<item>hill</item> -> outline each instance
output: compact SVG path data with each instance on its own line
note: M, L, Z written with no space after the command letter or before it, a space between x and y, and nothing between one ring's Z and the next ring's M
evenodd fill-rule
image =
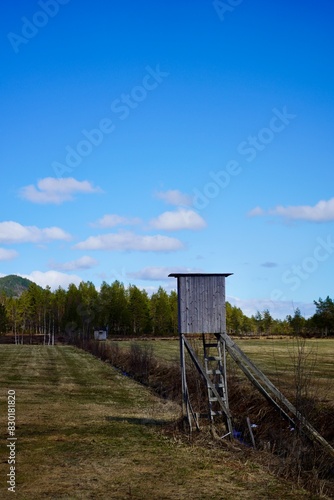
M0 278L0 294L4 292L6 296L15 297L19 297L24 291L28 289L33 282L26 278L21 277L16 275L9 275L4 277Z

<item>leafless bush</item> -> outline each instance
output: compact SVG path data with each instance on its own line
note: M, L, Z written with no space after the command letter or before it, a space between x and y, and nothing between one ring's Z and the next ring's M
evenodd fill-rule
M157 365L157 361L153 355L153 347L150 345L141 345L136 342L132 342L130 346L129 361L128 368L128 372L137 380L147 385L149 382L151 373L153 373Z

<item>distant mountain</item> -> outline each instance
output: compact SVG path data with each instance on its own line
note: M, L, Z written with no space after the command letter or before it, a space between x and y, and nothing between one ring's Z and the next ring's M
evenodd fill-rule
M15 297L19 297L24 291L28 289L33 282L28 279L15 275L10 275L0 278L0 294L4 292L6 296Z

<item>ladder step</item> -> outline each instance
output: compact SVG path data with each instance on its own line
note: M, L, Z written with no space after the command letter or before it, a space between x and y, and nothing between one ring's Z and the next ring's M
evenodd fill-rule
M218 384L214 384L215 389L217 390L221 388L224 388L224 385L221 383L216 383ZM208 390L211 391L213 390L211 388L208 384Z
M206 356L205 359L207 361L220 361L223 359L219 356Z
M219 399L214 396L209 396L209 402L217 402L218 400ZM224 402L226 401L224 396L222 395L221 394L220 399Z
M205 347L208 348L217 348L218 344L219 343L205 343Z
M223 415L223 412L221 411L212 411L210 412L211 416L219 415Z
M219 370L208 370L207 369L206 374L210 375L215 374L221 374L221 371Z

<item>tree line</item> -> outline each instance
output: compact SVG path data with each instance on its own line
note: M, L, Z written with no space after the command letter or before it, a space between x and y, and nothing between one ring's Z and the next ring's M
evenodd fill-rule
M71 283L66 291L62 286L52 292L49 286L44 289L33 283L18 297L12 297L2 293L0 297L0 333L13 333L16 342L21 342L24 337L42 336L44 343L53 344L55 338L63 337L69 339L79 336L84 339L88 339L92 334L94 330L107 329L109 334L116 336L169 335L177 334L177 295L175 291L168 293L161 287L150 296L146 292L133 285L126 286L117 280L111 284L103 282L98 292L92 282L82 282L77 286Z
M177 292L173 291L168 293L161 287L151 295L134 285L126 286L117 280L110 284L103 282L98 291L92 282L82 282L77 286L71 283L66 290L60 287L52 292L49 286L43 289L34 283L18 297L7 296L3 291L0 297L0 334L11 333L18 344L26 338L42 337L44 343L53 344L56 338L72 339L76 337L87 339L91 337L94 330L107 329L109 336L164 336L177 335L178 329ZM305 319L301 314L300 310L296 309L293 316L289 315L283 320L274 319L268 309L249 317L244 314L241 309L226 302L227 330L233 334L300 334L305 336L322 335L334 335L334 301L328 297L324 300L314 301L316 312L311 318Z

